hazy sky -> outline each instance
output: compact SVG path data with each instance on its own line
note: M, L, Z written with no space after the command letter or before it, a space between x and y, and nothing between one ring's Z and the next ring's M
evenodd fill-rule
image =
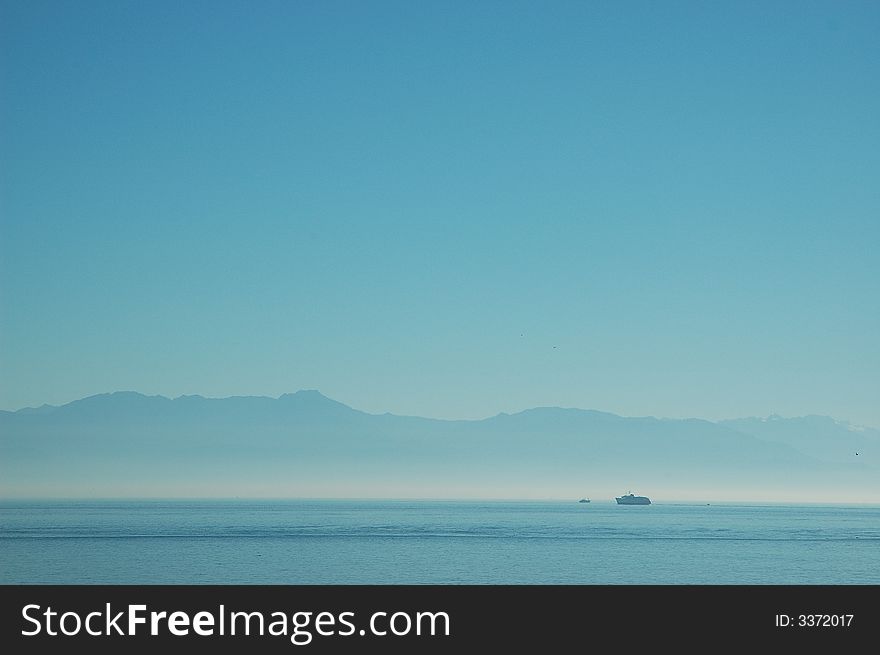
M363 410L471 419L538 405L576 406L632 415L723 417L819 413L880 427L880 5L876 2L119 2L0 2L0 409L61 402L121 388L166 395L274 395L309 387Z

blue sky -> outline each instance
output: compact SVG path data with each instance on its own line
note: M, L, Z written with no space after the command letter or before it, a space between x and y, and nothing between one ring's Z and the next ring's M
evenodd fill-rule
M627 415L722 417L817 413L880 427L880 41L880 5L873 2L339 2L3 2L0 18L0 409L61 402L121 388L166 395L271 395L310 387L362 410L470 419L542 404L595 408Z

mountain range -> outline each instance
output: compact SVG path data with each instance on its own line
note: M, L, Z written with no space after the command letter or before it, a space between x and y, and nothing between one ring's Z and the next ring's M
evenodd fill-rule
M749 418L721 421L627 417L593 410L541 407L479 420L443 420L359 411L312 390L274 397L170 398L125 392L96 395L62 405L0 412L0 496L7 498L40 497L170 497L573 498L584 496L603 501L630 490L658 499L832 502L880 502L880 431L820 416Z

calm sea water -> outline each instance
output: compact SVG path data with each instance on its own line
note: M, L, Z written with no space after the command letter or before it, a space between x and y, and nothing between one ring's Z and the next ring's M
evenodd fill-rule
M580 504L575 502L327 501L200 501L0 502L0 583L377 584L429 583L468 584L880 584L880 506L811 506L655 504L647 507L626 507L607 502Z

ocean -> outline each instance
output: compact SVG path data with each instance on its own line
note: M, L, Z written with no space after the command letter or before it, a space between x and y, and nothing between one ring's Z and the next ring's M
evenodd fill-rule
M612 501L427 501L284 500L172 501L0 501L0 584L653 584L880 584L880 506L850 505L697 504L660 502L644 507L618 506Z

